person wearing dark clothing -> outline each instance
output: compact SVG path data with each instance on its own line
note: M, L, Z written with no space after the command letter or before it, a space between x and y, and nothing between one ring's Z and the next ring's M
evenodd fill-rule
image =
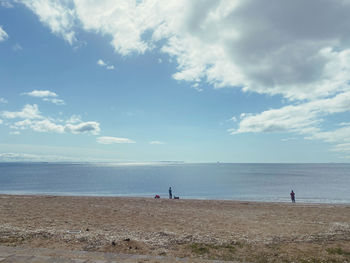
M172 199L172 190L170 186L169 189L169 199Z
M292 202L295 203L295 194L293 190L292 190L290 194Z

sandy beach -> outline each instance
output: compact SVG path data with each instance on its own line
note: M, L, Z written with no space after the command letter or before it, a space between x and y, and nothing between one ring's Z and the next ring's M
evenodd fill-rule
M258 262L350 262L350 205L271 203L264 203L206 200L176 200L143 198L92 197L24 196L0 195L0 245L108 252L149 255L154 255Z

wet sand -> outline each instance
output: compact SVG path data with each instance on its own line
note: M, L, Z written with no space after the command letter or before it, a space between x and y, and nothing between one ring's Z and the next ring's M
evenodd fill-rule
M350 205L271 203L264 203L206 200L176 200L143 198L91 197L25 196L0 195L0 245L108 252L135 254L186 257L257 262L318 262L350 262Z

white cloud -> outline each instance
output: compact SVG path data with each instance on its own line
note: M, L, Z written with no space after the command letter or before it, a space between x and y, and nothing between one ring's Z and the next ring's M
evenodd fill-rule
M3 29L1 25L0 26L0 42L5 41L7 38L8 40L8 35Z
M149 144L156 145L161 145L166 144L164 142L160 141L153 141L149 142Z
M20 130L18 129L23 130L30 128L31 128L32 121L30 119L26 119L24 120L18 121L11 124L10 127L11 129Z
M34 105L26 104L21 111L16 112L6 111L1 112L1 116L7 119L21 118L24 119L40 119L44 118L42 117L37 105L35 103Z
M20 44L16 43L16 44L12 46L14 47L12 47L14 51L19 51L23 50L23 48Z
M15 122L11 127L15 129L22 129L20 130L28 129L32 129L33 131L40 132L46 132L63 133L64 131L64 126L57 124L56 124L52 121L48 119L40 120L30 120L26 119L26 120Z
M95 135L100 132L99 122L82 122L75 124L68 123L64 124L58 124L51 120L47 118L42 120L33 120L27 119L13 123L10 127L16 130L23 130L30 129L37 132L45 132L61 133L69 132L67 133L77 134L90 133Z
M65 103L62 99L52 98L43 98L43 101L50 102L57 105L65 105Z
M199 83L194 83L192 86L192 88L196 89L198 92L202 92L204 90L201 88L199 88Z
M46 102L50 102L57 105L65 105L65 102L61 99L57 99L58 95L54 92L47 90L33 90L33 91L25 93L20 94L23 95L27 95L33 97L42 98L42 100Z
M290 137L288 138L284 138L280 140L284 142L291 141L298 139L294 137Z
M245 0L198 1L175 0L171 1L150 0L140 1L120 0L117 5L114 0L95 1L79 0L41 0L37 1L21 0L39 16L42 22L50 26L53 32L59 32L64 38L67 32L74 36L74 30L78 27L112 37L111 44L116 52L124 56L133 53L141 54L156 47L174 58L178 65L178 71L173 75L175 79L196 82L204 81L217 87L237 87L249 91L270 94L280 94L290 99L306 99L330 96L349 88L350 50L348 33L350 26L350 4L343 0L326 1L328 0L293 1L281 4L279 0L272 0L267 4L257 0L243 1Z
M7 103L7 100L3 98L0 97L0 104L2 103L6 104L4 103Z
M47 117L43 116L39 110L38 106L35 103L34 105L26 104L21 111L14 112L8 111L4 111L0 114L3 118L10 119L23 119L10 124L10 128L16 130L23 130L30 129L37 132L45 132L64 133L66 132L76 134L90 133L95 135L100 132L100 123L93 121L84 122L79 118L74 115L63 124L58 124L62 121L57 120Z
M343 122L339 123L339 126L349 126L350 124L350 122Z
M72 124L78 123L82 122L81 117L82 116L77 115L73 115L70 117L71 118L67 120L67 123Z
M334 97L325 99L314 100L310 102L303 103L296 105L289 105L279 109L271 109L255 115L251 114L241 114L241 120L238 129L231 130L233 134L251 132L279 132L288 131L297 132L303 134L314 132L319 130L318 126L322 121L322 117L331 114L350 111L350 91L348 92L340 93Z
M230 120L230 121L237 122L237 119L234 115Z
M34 1L30 0L19 0L36 14L37 14L41 22L49 27L53 33L62 37L69 43L73 44L76 40L74 29L75 11L69 7L72 1L66 0L38 0Z
M337 145L333 147L333 151L338 152L346 153L350 153L350 143L343 143L341 144L337 144Z
M3 160L8 161L15 160L32 159L37 159L37 157L39 156L30 154L22 153L0 153L0 159Z
M350 126L346 123L341 123L341 128L328 131L323 131L322 124L326 116L337 113L350 112L350 91L348 92L341 93L331 98L316 100L309 102L296 105L289 105L279 109L271 109L258 114L246 114L241 116L241 120L237 129L230 129L231 134L248 133L273 132L290 132L304 135L306 139L320 140L331 143L335 143L335 149L337 149L345 142L350 142ZM344 147L340 149L344 152Z
M115 68L114 65L110 65L110 64L105 62L101 59L100 58L97 62L97 66L98 65L102 67L104 67L108 70L113 70Z
M106 66L106 63L101 59L100 58L97 62L98 65L101 66Z
M27 95L33 97L45 98L46 97L57 97L58 95L54 92L47 90L33 90L33 91L25 93L22 93L22 95Z
M120 0L117 5L114 0L95 1L79 0L40 0L36 1L22 0L53 32L62 36L67 40L67 34L75 38L75 29L79 27L98 34L111 37L111 45L119 55L141 54L153 50L170 55L169 61L177 61L177 70L172 77L177 80L190 82L193 87L199 89L199 84L206 82L216 88L231 87L245 91L271 95L280 95L287 105L279 109L266 110L260 113L250 114L242 113L238 127L230 131L234 134L252 132L289 132L302 134L310 138L342 144L344 129L328 130L321 126L327 116L350 111L349 103L350 81L350 15L350 2L342 0L302 0L288 1L272 0L267 3L259 0L192 0L171 0L167 1L155 0ZM112 66L101 60L102 67Z
M55 147L32 145L21 145L23 148L16 151L18 147L14 146L15 149L11 150L7 150L0 152L0 161L5 162L68 162L80 162L84 161L93 162L114 162L117 160L112 157L103 158L107 155L105 154L111 155L111 152L103 150L83 148L63 147ZM87 151L87 150L96 152L101 156L97 157L90 157L82 152ZM128 163L124 162L122 163L115 163L115 165L132 165L141 164L139 165L156 164L154 163ZM0 145L6 148L10 148L10 145Z
M123 55L126 55L132 52L144 53L150 46L143 40L141 35L145 33L146 30L150 28L150 23L154 24L154 19L157 19L158 12L152 15L150 12L151 10L155 11L152 5L157 5L157 3L152 3L149 1L144 1L137 4L136 1L120 1L116 5L114 1L92 2L88 3L83 0L74 1L78 19L79 19L85 30L92 31L106 35L109 35L113 38L111 43L117 52Z
M336 143L343 142L350 142L350 126L345 126L347 127L344 127L329 131L324 131L313 134L307 137L309 139L319 139L328 142Z
M9 8L13 8L14 7L13 4L12 4L8 1L4 0L0 0L0 6L2 7Z
M245 117L240 121L238 129L231 129L232 134L246 133L251 132L255 133L264 132L284 132L288 131L299 132L303 133L303 130L312 126L316 126L319 122L319 121L316 117L317 112L313 111L309 108L298 105L299 106L288 106L278 109L268 110L258 114L254 115L249 115Z
M27 153L20 153L6 152L4 153L0 153L0 160L3 161L11 162L26 161L40 162L45 161L55 162L64 161L72 161L72 158L56 155L43 155Z
M104 144L119 144L130 143L134 143L136 142L132 140L127 138L122 138L106 136L102 136L104 137L99 137L96 139L97 143Z
M0 118L0 124L4 123L3 122L2 118L1 120Z
M99 124L98 122L90 121L88 122L83 122L75 124L73 124L69 123L65 125L64 130L68 132L70 132L74 134L86 133L90 133L95 135L99 134L100 130Z

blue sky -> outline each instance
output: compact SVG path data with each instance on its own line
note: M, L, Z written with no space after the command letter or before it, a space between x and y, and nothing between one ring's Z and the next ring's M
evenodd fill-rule
M131 162L180 161L191 162L348 162L350 157L350 124L349 120L350 102L350 17L350 2L319 0L284 2L273 0L267 4L257 0L215 1L166 1L148 0L140 1L108 0L98 1L76 0L18 0L14 1L0 0L0 161L98 161Z

